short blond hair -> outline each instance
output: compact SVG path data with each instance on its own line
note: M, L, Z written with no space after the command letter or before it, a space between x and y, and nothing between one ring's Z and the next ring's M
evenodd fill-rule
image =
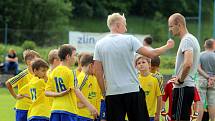
M117 22L115 21L117 21L121 18L125 19L126 20L123 13L123 15L121 15L118 13L114 13L110 15L108 15L107 21L107 25L110 30L111 28L111 26Z
M170 16L171 18L172 16L172 20L174 21L174 25L175 23L176 25L180 23L181 24L186 27L186 22L185 18L182 14L178 13L175 13Z
M23 54L24 61L27 62L27 60L31 61L36 58L40 58L40 57L39 53L33 50L28 49L24 51Z
M58 55L58 49L54 49L50 51L48 55L48 61L50 64L54 64L53 63L55 59L59 59L60 61L60 59Z
M135 66L137 66L137 61L141 60L139 59L143 59L146 60L150 65L151 63L151 59L145 56L138 54L135 56Z

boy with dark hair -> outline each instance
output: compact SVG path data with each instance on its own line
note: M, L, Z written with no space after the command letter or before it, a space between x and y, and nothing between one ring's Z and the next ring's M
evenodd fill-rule
M145 37L143 41L143 45L150 49L154 49L151 47L153 39L151 36L146 36L148 37Z
M93 56L90 54L84 53L80 59L80 63L82 67L82 70L78 77L78 82L79 88L84 95L92 105L93 105L98 109L96 110L100 110L101 97L102 97L100 88L99 87L98 83L95 76L94 75L94 63ZM78 101L79 115L78 120L81 121L92 121L95 119L91 114L89 110L87 108L82 102Z
M63 121L67 120L72 121L76 121L78 112L77 105L77 98L75 97L78 97L84 105L86 105L92 114L92 115L96 117L98 113L94 106L91 105L83 95L79 89L77 87L77 80L75 72L70 70L70 69L73 63L74 65L75 59L76 49L72 46L68 44L63 44L59 49L58 55L61 61L61 64L55 68L52 72L45 92L46 96L55 97L52 104L50 121Z
M32 103L29 109L28 114L28 121L49 121L51 105L49 101L48 97L46 97L44 93L47 77L47 71L49 67L47 62L46 62L42 59L35 59L32 63L31 67L34 74L34 77L32 78L27 86L29 86L29 91L32 102Z
M157 79L159 83L159 85L162 95L164 94L163 81L163 75L159 72L160 62L160 58L161 57L157 56L151 59L151 72L153 77L157 78Z
M27 98L26 94L23 92L25 92L29 89L27 88L22 88L27 84L28 84L31 79L33 76L32 74L31 63L34 59L40 57L38 53L36 51L27 49L23 52L23 56L26 66L27 64L27 69L26 69L14 77L10 79L5 83L11 95L17 100L16 103L15 110L16 108L16 121L27 121L27 115L29 107L31 103L31 100ZM13 88L15 87L18 87L18 94L16 94Z

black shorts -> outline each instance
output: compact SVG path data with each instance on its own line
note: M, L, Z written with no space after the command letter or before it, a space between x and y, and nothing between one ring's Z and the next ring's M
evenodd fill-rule
M134 92L123 94L106 96L106 100L105 98L106 103L107 119L107 121L125 121L125 116L127 112L128 120L131 121L149 121L149 117L146 104L145 98L145 94L143 90L141 89L140 88L140 92Z
M192 103L194 98L194 87L184 87L182 88L174 88L173 92L173 96L172 111L172 120L180 121L181 120L190 120L191 110Z

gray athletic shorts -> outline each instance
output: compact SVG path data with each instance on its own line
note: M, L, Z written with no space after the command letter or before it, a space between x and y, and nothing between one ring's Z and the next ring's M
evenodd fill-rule
M208 88L207 85L207 80L204 78L200 76L199 79L198 86L199 88L200 98L201 96L201 100L204 104L205 101L207 101L208 106L215 106L215 86Z

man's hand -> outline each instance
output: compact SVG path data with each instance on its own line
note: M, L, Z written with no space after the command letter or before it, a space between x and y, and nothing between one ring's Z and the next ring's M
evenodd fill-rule
M172 82L177 85L180 85L179 81L179 77L176 76L171 79L169 80Z
M208 80L208 86L209 88L214 86L214 84L215 78L213 77L209 77Z
M174 40L170 39L166 42L168 43L166 44L169 49L173 48L175 44Z

